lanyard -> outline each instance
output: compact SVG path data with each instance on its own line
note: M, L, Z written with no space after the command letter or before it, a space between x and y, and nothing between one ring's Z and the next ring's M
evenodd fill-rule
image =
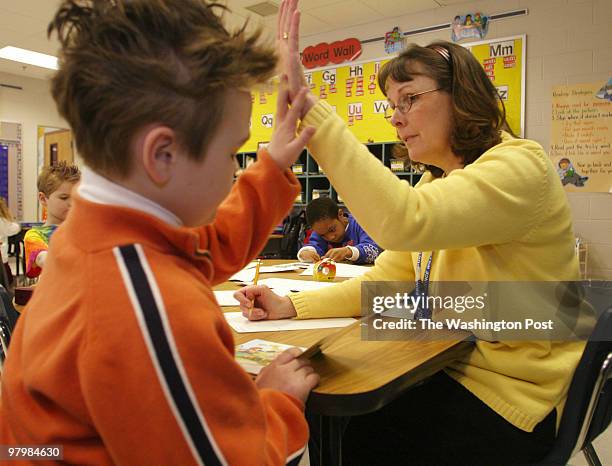
M431 264L432 266L433 251L428 260L422 280L421 278L421 266L423 253L420 252L417 259L416 272L417 277L415 285L415 289L418 295L422 295L427 296L430 278Z
M415 319L431 318L431 311L427 306L426 300L427 300L431 268L433 256L433 250L426 265L422 280L421 277L421 266L423 253L420 252L417 259L416 270L415 293L417 298L421 297L424 305L419 306L415 313Z

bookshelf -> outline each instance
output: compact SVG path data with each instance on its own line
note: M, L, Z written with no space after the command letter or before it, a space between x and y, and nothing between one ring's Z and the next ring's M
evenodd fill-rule
M338 194L325 175L320 169L313 156L305 149L301 154L293 167L294 173L302 185L301 193L294 203L294 207L304 207L312 200L318 196L329 196L339 204L343 205L342 199L338 197ZM391 151L396 142L386 142L384 143L371 143L365 144L371 154L382 162L389 170L393 166L394 170L392 170L400 179L404 180L413 186L419 181L421 174L411 171L408 163L403 166L402 162L393 158ZM255 160L256 156L255 152L238 153L238 161L242 169L247 167L251 160Z

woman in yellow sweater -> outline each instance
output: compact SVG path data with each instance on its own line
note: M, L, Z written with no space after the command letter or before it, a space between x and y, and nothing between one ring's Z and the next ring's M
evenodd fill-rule
M381 69L378 80L388 99L390 108L386 117L396 129L412 163L425 170L416 188L398 179L362 146L328 104L310 94L302 125L318 128L308 147L355 217L384 251L368 274L325 289L279 297L262 287L247 287L239 296L245 312L254 297L253 319L336 317L359 315L362 281L416 281L429 269L430 281L571 281L579 279L569 205L555 171L543 148L537 143L511 136L496 90L473 55L461 46L441 41L425 47L412 45ZM379 411L351 419L343 439L344 464L373 466L377 464L454 465L509 465L533 463L545 455L551 447L569 384L584 345L580 342L528 341L478 341L473 352ZM297 42L298 16L283 2L278 47L293 89L301 84Z

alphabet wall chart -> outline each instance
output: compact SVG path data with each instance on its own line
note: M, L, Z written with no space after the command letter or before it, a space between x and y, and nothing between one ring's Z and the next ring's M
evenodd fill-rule
M520 137L524 137L525 77L525 63L526 35L495 39L460 45L469 49L481 64L497 89L504 103L508 123L515 134Z
M377 83L377 77L380 67L389 60L389 56L381 59L305 71L306 80L312 92L329 103L347 124L350 129L361 142L391 142L397 140L394 128L385 121L384 114L388 104ZM483 66L503 99L510 125L514 132L519 136L523 136L524 120L525 44L525 35L461 44L470 50ZM274 124L274 115L276 108L276 85L272 84L252 93L253 108L251 122L251 137L241 149L240 152L255 152L261 143L270 141Z

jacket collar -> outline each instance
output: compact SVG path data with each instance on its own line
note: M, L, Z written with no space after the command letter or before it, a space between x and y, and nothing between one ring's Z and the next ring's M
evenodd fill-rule
M92 202L85 199L77 192L73 197L72 206L67 218L60 228L70 243L86 252L94 252L112 249L117 246L137 243L149 248L185 258L200 263L209 279L213 277L213 267L210 252L201 246L208 244L205 228L194 228L172 225L151 213L129 207Z
M175 226L181 226L182 222L175 214L149 199L106 178L85 167L82 171L82 178L78 188L78 194L84 199L91 202L102 204L127 207L145 212Z

